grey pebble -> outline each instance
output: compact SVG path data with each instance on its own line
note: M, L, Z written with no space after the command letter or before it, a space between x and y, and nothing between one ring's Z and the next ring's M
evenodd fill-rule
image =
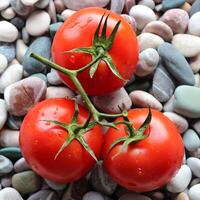
M151 200L151 198L147 196L141 194L133 193L129 193L131 192L127 193L123 195L118 199L121 200Z
M25 27L22 29L22 38L25 44L29 43L30 39L30 36Z
M1 190L0 191L0 199L3 200L23 200L23 199L22 197L16 189L10 187L6 187L8 188L5 188Z
M44 81L47 86L48 82L47 77L45 74L41 73L37 73L33 74L29 77L37 77Z
M0 155L2 155L8 158L13 161L15 161L19 159L20 157L21 159L22 154L21 156L21 151L19 147L4 147L6 148L1 148L0 151Z
M2 54L7 58L8 62L10 62L14 59L16 54L15 45L12 43L10 43L0 42L0 54Z
M200 178L200 169L199 171L200 167L200 159L194 157L190 157L187 159L187 163L190 168L192 172L196 177Z
M63 24L62 22L59 22L51 24L49 28L51 38L52 36L52 39L55 35L57 31Z
M197 12L199 12L200 10L200 0L195 0L194 3L193 3L189 13L190 17Z
M57 195L56 194L56 193L51 190L41 190L29 196L30 197L26 200L59 200Z
M19 131L17 130L12 130L5 128L1 130L0 133L0 146L3 147L18 147L19 145Z
M38 8L43 9L47 7L49 3L50 0L40 0L34 5Z
M14 26L15 25L20 31L24 26L25 24L23 19L20 17L16 17L12 19L11 22Z
M61 79L56 70L52 69L51 68L51 72L47 74L47 79L49 84L54 85L59 85L63 83Z
M10 187L11 187L12 183L12 178L9 176L5 176L7 177L3 177L1 180L1 185L3 188Z
M121 13L123 10L125 4L125 0L115 1L117 0L111 0L111 4L110 9L111 10L119 14L121 14Z
M13 165L11 161L9 159L2 155L0 155L0 176L10 173L13 169Z
M8 118L7 119L6 124L8 127L9 128L13 130L19 130L22 123L23 118L14 116L10 114L8 114Z
M7 119L7 110L6 105L4 99L0 99L0 114L1 112L0 119L0 131L4 126L4 125Z
M21 172L26 171L30 169L30 167L24 158L23 156L22 158L21 158L14 163L14 171L18 173L19 172Z

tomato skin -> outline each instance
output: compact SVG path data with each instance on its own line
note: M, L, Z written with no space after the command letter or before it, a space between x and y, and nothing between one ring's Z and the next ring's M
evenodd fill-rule
M136 36L134 32L128 23L120 16L113 12L100 8L93 7L91 8L86 8L78 11L68 19L64 23L60 29L57 32L54 38L52 46L52 57L54 62L66 68L71 69L78 69L86 65L91 61L91 57L89 54L81 53L62 53L70 50L75 48L86 47L90 47L92 44L93 37L102 15L106 12L106 14L110 13L108 21L107 32L107 37L109 37L114 27L119 20L121 20L121 22L112 47L109 52L117 69L123 78L127 80L131 78L133 74L136 69L136 65L138 60L138 45ZM104 95L108 93L118 89L123 86L125 82L114 75L107 66L104 61L101 61L95 74L92 80L89 75L89 69L79 74L78 78L88 95ZM58 73L62 79L71 89L76 90L75 86L67 76L61 73Z
M60 122L68 123L71 121L74 111L74 101L65 99L48 99L39 103L31 110L27 114L22 124L20 132L20 145L23 155L33 170L37 172L40 175L46 178L57 182L66 183L79 179L87 173L94 165L95 161L77 140L73 140L65 149L64 151L60 153L56 160L54 159L56 154L64 142L68 135L67 131L51 123L43 121L41 120L56 120ZM84 138L97 157L99 157L101 151L103 139L103 134L100 126L94 126L91 130L84 134ZM86 109L79 105L79 114L78 119L79 123L85 123L89 113Z
M184 148L183 144L182 139L177 129L173 123L165 116L161 113L155 110L152 110L152 120L149 127L150 135L146 139L134 144L135 143L130 144L124 151L114 158L112 157L120 150L122 143L117 145L107 154L109 147L113 141L119 138L123 137L127 135L124 125L118 125L119 130L109 129L104 139L103 152L103 160L104 166L107 171L112 178L119 184L129 190L140 192L145 192L153 190L158 188L162 186L168 182L177 171L180 167L182 163L184 152ZM133 122L134 129L138 129L139 127L145 119L148 113L148 109L135 109L128 112L128 117L131 122ZM149 131L146 129L145 134Z

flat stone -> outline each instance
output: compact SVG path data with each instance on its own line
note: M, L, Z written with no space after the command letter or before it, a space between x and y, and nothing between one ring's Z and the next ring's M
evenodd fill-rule
M189 21L189 16L187 12L181 9L171 9L167 11L166 11L160 19L160 20L164 22L169 26L170 26L174 34L179 33L184 33L186 31Z
M21 172L26 171L30 169L30 167L24 158L23 156L22 158L21 158L15 162L14 167L14 171L18 173Z
M121 14L123 10L125 4L125 0L115 1L117 0L111 0L110 10L119 14Z
M18 191L13 188L9 187L5 188L1 190L0 191L0 199L5 200L23 200L22 196L20 195Z
M200 184L197 184L193 186L189 189L188 193L189 197L190 200L199 200L200 192Z
M192 86L186 86L185 85L177 87L174 93L175 100L174 105L174 110L178 113L190 118L199 118L200 116L200 100L199 102L200 96L200 88L199 88Z
M6 128L2 130L1 129L0 136L0 146L3 147L18 147L19 145L19 131L7 129Z
M195 0L192 4L192 6L189 13L190 17L197 12L199 12L200 10L200 0Z
M171 28L165 23L161 21L153 21L149 23L144 27L143 32L143 33L146 32L152 33L157 35L164 39L166 41L171 41L171 40L173 37L173 32Z
M199 37L188 34L175 34L172 40L172 44L186 57L193 57L198 55L199 53L200 55L200 39Z
M12 163L9 159L4 156L0 155L0 176L10 173L13 169L13 164Z
M1 10L1 15L4 19L9 20L10 20L14 18L16 14L12 7L10 7L6 9L2 11Z
M1 112L0 119L0 131L2 129L7 119L7 110L5 101L2 99L0 99L0 114Z
M30 58L30 54L33 52L39 54L39 55L44 57L48 59L50 59L51 41L49 37L39 37L30 45L23 58L23 64L24 70L30 74L41 72L46 68L46 65L45 65L38 61L32 58Z
M22 116L26 114L34 105L45 98L46 90L46 85L44 81L36 77L31 77L24 79L7 87L5 91L4 96L8 110L12 115L17 116Z
M164 63L166 68L177 81L181 84L190 85L194 85L195 83L195 81L193 73L187 61L184 57L179 50L169 43L164 43L160 45L158 49L158 52L162 59Z
M0 42L0 54L2 54L7 58L8 62L11 62L15 57L15 45L12 43L10 43Z
M16 42L16 56L17 60L21 63L23 62L23 58L28 48L27 46L22 39L18 39Z
M190 157L187 159L187 163L190 168L192 172L196 177L200 178L200 170L199 172L200 164L200 159L194 157Z
M0 151L0 155L2 155L10 159L10 160L15 161L19 159L19 157L20 159L22 155L21 154L20 148L16 147L4 147L6 148L1 148Z
M0 11L5 9L9 6L10 2L9 0L1 0L0 3Z
M187 0L172 0L174 1L168 0L163 0L162 3L162 7L164 11L175 8L177 8L183 5L186 1Z

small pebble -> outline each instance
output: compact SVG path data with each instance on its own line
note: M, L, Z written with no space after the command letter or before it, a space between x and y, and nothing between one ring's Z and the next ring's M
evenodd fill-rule
M142 30L149 22L154 21L156 20L156 16L154 12L149 7L142 5L135 5L137 6L133 6L130 11L129 14L135 19L137 24L137 28L138 30Z
M24 26L24 20L20 17L16 16L18 17L13 18L11 21L11 22L17 29L21 30Z
M1 15L4 19L9 20L13 19L14 18L16 14L12 8L10 7L6 9L2 11L1 10Z
M198 87L200 87L200 75L198 73L194 75L195 81L195 85L193 86Z
M180 8L184 10L189 14L191 7L191 5L187 2L185 2Z
M40 0L34 5L38 8L43 9L47 7L49 3L50 0Z
M125 4L124 9L127 15L129 13L130 11L130 10L135 4L136 3L135 0L125 0Z
M200 183L200 178L194 178L191 182L189 186L191 187L195 185Z
M1 129L0 136L0 146L3 147L18 147L19 145L19 131L7 129L3 129L2 131Z
M118 199L121 200L152 200L152 199L144 195L135 193L128 193L123 195Z
M196 132L200 135L200 120L195 121L192 125L192 126Z
M193 3L189 13L190 17L197 12L199 12L200 10L200 0L195 0Z
M13 130L19 130L21 126L23 118L21 117L17 117L10 114L8 114L8 117L6 123L7 127Z
M186 1L187 0L172 0L174 1L168 0L163 0L162 3L162 7L163 11L164 11L175 8L181 7Z
M44 81L47 86L48 82L47 84L47 78L45 74L41 73L36 73L34 74L33 74L29 77L37 77Z
M21 63L23 62L23 58L28 48L22 39L18 39L16 42L16 56L17 60Z
M0 54L0 74L2 74L7 67L8 65L8 61L6 57L2 54Z
M138 5L143 5L148 7L152 9L152 11L155 7L155 2L152 0L140 0L138 3Z
M0 114L1 112L0 119L0 131L2 129L7 119L7 110L5 102L3 99L0 99Z
M65 6L63 1L61 0L54 0L54 2L57 13L60 13L65 10Z
M75 13L75 11L74 10L66 9L61 13L61 16L63 20L64 21L69 18L69 17Z
M52 85L59 85L63 83L61 79L56 70L52 69L51 68L51 72L47 74L47 78L48 82Z
M0 54L2 54L7 58L8 62L11 62L15 57L15 47L13 43L10 43L0 42Z
M127 14L122 14L121 16L127 21L134 31L136 31L136 25L137 27L135 19L131 16Z
M190 66L191 66L193 73L195 73L199 72L200 68L200 54L198 55L197 56L190 59L189 62Z
M104 200L104 196L101 194L97 192L93 191L90 191L85 194L84 195L82 199L83 200Z
M66 188L67 184L61 183L59 183L46 179L45 180L49 187L53 189L54 190L64 190L62 189Z
M30 197L26 200L59 200L56 194L54 194L56 193L50 190L41 190L37 192L29 196Z
M18 173L21 172L26 171L30 169L30 167L24 158L23 156L22 158L21 158L15 162L14 167L14 171Z
M187 159L187 163L191 170L193 174L194 175L199 178L200 178L200 169L199 171L200 167L200 159L194 157L190 157Z
M5 9L9 6L10 2L10 0L1 0L0 3L0 11Z
M27 6L31 6L38 2L40 0L21 0L22 3Z
M13 164L12 163L9 159L4 156L0 155L0 176L10 173L13 169Z
M175 199L176 200L190 200L187 194L188 193L182 192L180 193L179 193Z
M119 14L121 14L123 10L125 4L125 0L115 1L117 0L111 0L110 10Z
M30 40L30 36L27 31L25 27L22 29L22 38L25 44L29 43Z
M198 12L197 12L193 15L191 17L189 21L188 29L188 33L192 34L193 35L200 36L200 28L199 24L200 18L200 11Z
M63 24L62 22L59 22L51 24L49 29L50 35L52 38L54 37L57 31Z
M22 197L16 189L10 187L6 187L8 188L5 188L1 190L0 191L0 199L3 200L23 200L23 199Z
M10 159L10 160L15 161L19 159L19 157L20 159L22 155L21 154L20 148L16 147L4 147L6 148L1 148L0 151L0 155L2 155Z
M1 184L3 188L10 187L11 187L12 183L12 178L9 176L5 176L7 177L3 177L1 180Z
M200 194L200 184L197 184L193 186L189 189L188 193L189 197L190 200L199 200Z

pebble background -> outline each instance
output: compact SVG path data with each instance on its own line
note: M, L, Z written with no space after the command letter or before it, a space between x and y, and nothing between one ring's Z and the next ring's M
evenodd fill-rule
M200 73L200 0L0 0L0 200L112 200L200 200ZM18 140L20 126L24 116L33 105L46 98L61 97L73 98L76 94L64 85L54 70L52 70L28 56L33 51L49 59L52 40L57 30L68 17L78 10L90 6L105 7L122 15L130 24L133 29L137 31L140 53L136 74L128 84L123 88L106 96L100 97L92 97L93 104L104 112L119 113L118 107L125 105L126 109L149 106L163 112L178 128L183 138L185 149L185 156L182 167L166 186L158 190L142 194L127 191L112 181L103 169L101 163L98 163L89 175L76 182L66 185L53 182L42 178L32 171L21 154ZM80 95L77 100L81 101Z

